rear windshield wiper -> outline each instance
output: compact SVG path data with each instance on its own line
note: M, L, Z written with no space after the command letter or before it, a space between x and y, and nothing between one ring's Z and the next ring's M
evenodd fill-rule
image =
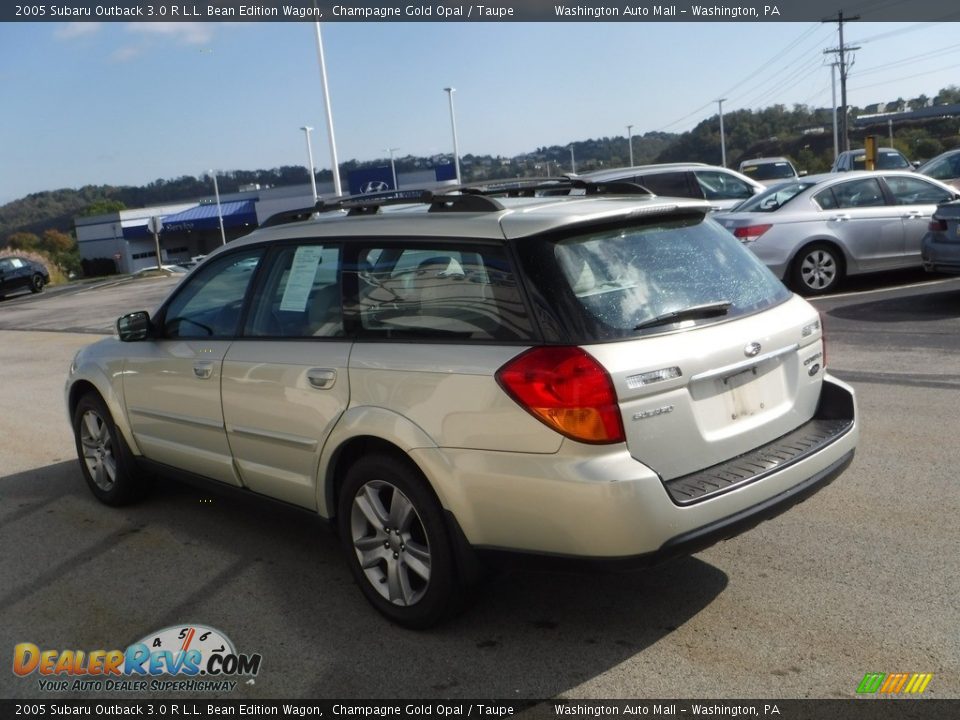
M658 315L635 326L634 331L689 319L706 318L716 316L725 315L733 303L729 301L716 301L672 311Z

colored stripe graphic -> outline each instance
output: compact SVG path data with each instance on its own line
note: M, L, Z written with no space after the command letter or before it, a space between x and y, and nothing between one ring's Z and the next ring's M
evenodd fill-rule
M886 677L884 673L866 673L857 690L856 693L868 694L877 692Z
M911 678L904 691L905 692L915 694L923 693L933 676L933 673L923 673L917 674L915 673Z
M907 681L909 677L907 673L890 673L878 692L882 693L892 694L900 692Z
M855 691L859 694L871 694L875 693L890 694L906 693L911 694L920 694L924 692L932 679L934 673L866 673Z

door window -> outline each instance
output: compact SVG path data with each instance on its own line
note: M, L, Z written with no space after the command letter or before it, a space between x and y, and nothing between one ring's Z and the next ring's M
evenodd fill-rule
M640 184L659 196L688 198L693 197L701 198L699 191L695 192L691 190L686 172L664 172L645 175L638 179Z
M199 269L195 274L188 277L166 309L163 322L163 335L168 338L198 337L203 338L215 337L222 338L236 336L244 299L263 253L260 247L223 256Z
M907 177L884 177L886 182L892 194L897 205L921 205L938 204L951 198L950 193L935 185L919 178Z
M244 332L244 336L305 338L312 337L342 337L344 333L339 276L339 247L334 245L303 244L280 248L270 266L261 290L255 297Z
M732 175L716 171L696 171L694 174L707 200L715 200L747 199L755 194L752 186Z
M814 201L823 209L843 209L882 206L886 204L880 184L876 178L862 178L838 184L824 190L813 197Z
M422 245L404 247L372 247L360 250L357 265L357 297L354 309L363 334L402 338L423 337L458 340L512 340L529 338L532 332L515 278L503 250L498 248L456 249Z

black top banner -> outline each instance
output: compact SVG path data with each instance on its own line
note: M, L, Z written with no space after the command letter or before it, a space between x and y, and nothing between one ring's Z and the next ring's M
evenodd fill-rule
M675 720L697 716L712 718L766 718L770 720L943 720L957 717L960 700L717 700L528 700L258 700L235 701L213 700L76 700L46 700L0 701L0 718L44 718L64 716L88 716L100 718L111 716L168 717L200 719L227 716L265 716L289 720L297 718L362 718L366 720L445 720L465 718L480 720L502 720L509 718L536 720L615 718L653 718Z
M728 2L674 3L638 1L612 2L570 2L563 0L494 0L490 3L422 2L291 0L283 1L211 0L191 3L142 0L115 0L111 2L84 0L68 0L61 2L4 3L0 11L0 21L101 22L181 22L236 21L409 22L782 22L838 20L841 11L845 17L870 22L960 21L960 10L954 0L778 0Z

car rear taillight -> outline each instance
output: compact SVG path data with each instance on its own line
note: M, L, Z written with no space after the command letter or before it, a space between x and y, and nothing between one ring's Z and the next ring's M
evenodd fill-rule
M930 221L928 225L928 229L933 232L946 232L947 228L947 222L942 219L937 219L935 218Z
M615 443L624 441L625 435L615 391L610 376L597 360L579 347L558 347L544 346L531 349L511 360L496 372L496 379L503 389L522 407L548 426L567 437L586 443Z
M739 227L734 230L734 236L742 240L754 240L769 230L772 226L772 224L762 224L758 225L754 225Z

